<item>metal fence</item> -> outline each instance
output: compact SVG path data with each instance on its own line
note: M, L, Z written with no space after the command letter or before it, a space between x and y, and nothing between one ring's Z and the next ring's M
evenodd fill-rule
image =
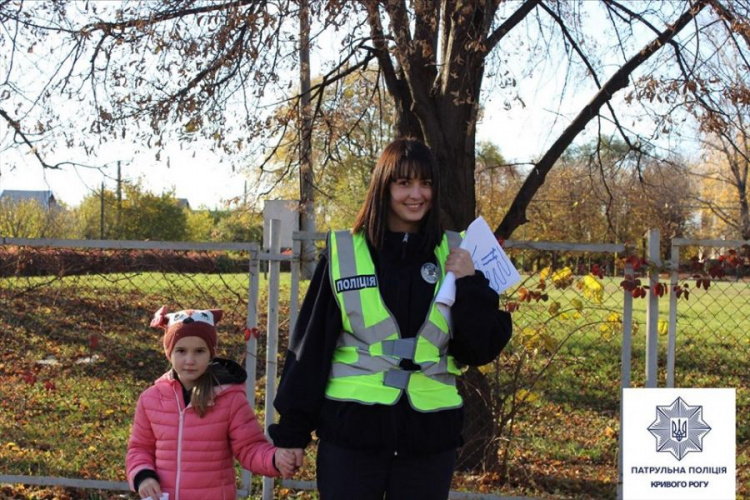
M668 333L662 356L665 361L665 385L669 387L736 387L737 419L738 465L750 457L747 444L750 440L750 357L748 353L750 349L750 241L674 239L672 243L669 279L670 287L670 301L667 309ZM746 494L750 494L750 479L745 474L743 487Z
M706 290L691 289L689 301L675 295L693 275L684 270L661 299L652 292L660 274L651 265L625 271L626 248L619 245L590 245L507 241L504 248L524 276L522 283L501 298L501 306L513 312L514 336L504 353L492 364L465 372L462 382L467 414L459 476L475 495L454 492L452 498L480 498L481 492L504 483L533 482L539 489L571 494L581 485L551 482L562 464L576 466L581 477L597 477L587 482L591 498L612 498L618 482L620 388L654 383L651 365L667 384L670 371L677 386L732 386L738 388L738 439L746 449L748 424L741 415L747 403L750 315L744 278L724 277ZM274 237L271 249L262 251L254 244L201 244L189 243L1 240L0 251L0 326L6 348L0 371L12 381L29 384L29 376L36 378L35 391L43 391L42 383L70 370L104 378L125 372L139 393L167 366L158 344L161 334L146 327L151 314L164 303L176 307L220 307L226 311L220 326L220 354L245 362L249 374L248 395L262 420L272 421L276 372L305 289L296 263L300 240L322 240L322 233L295 233L293 255L282 254ZM24 435L24 425L7 418L12 405L33 405L34 391L0 404L6 417L0 418L0 458L14 476L0 476L0 481L84 487L85 478L91 488L123 489L122 464L128 433L98 448L98 463L82 477L79 468L50 470L43 456L51 445L40 437ZM31 331L48 333L52 354L41 359L32 358L21 337ZM253 481L244 473L240 494L272 498L274 481ZM117 342L129 334L141 359L122 359ZM636 300L624 282L639 280L649 287L647 300ZM55 330L60 321L76 323L76 335L57 339ZM103 424L124 427L132 414L124 411L117 421L108 415ZM302 489L315 487L311 481L284 481L283 488ZM693 242L677 241L679 257ZM280 264L292 260L291 273L280 273ZM549 453L547 443L570 441ZM696 380L698 372L712 373L714 378ZM667 297L677 302L673 314L667 308ZM471 482L477 471L485 472L482 482ZM132 411L134 400L121 403ZM661 301L662 310L648 310ZM21 444L16 451L6 444ZM647 355L649 345L659 346Z
M750 343L750 325L747 320L750 309L750 246L744 241L676 239L672 241L670 284L671 289L668 321L670 325L667 349L667 386L689 386L731 382L737 377L743 387L750 387L750 358L747 354ZM697 381L688 368L701 366L704 373L716 373L717 377ZM721 366L721 373L715 372Z

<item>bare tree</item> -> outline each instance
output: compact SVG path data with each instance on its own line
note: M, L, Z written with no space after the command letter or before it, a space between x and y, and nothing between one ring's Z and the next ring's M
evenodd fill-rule
M698 176L704 189L701 195L694 198L700 207L706 210L728 227L735 236L745 240L750 239L750 213L748 203L748 173L750 169L750 138L746 132L740 132L736 137L730 138L722 134L715 134L705 138L704 147L707 152L707 158L700 169L692 174ZM737 115L737 121L747 127L741 115Z
M590 99L533 167L496 232L505 238L527 220L526 208L562 153L591 122L614 124L624 142L636 151L653 136L629 131L620 118L625 99L613 99L618 92L633 84L633 102L657 108L652 82L671 81L674 89L689 88L698 81L703 64L716 54L692 50L708 29L717 41L717 51L734 50L745 61L748 5L744 1L696 0L681 2L628 3L615 1L550 3L538 0L524 2L417 0L411 3L368 0L349 2L332 0L310 4L313 43L325 30L343 33L341 50L327 59L321 83L310 89L314 125L325 88L375 62L397 110L395 135L413 135L426 141L436 152L444 177L446 226L461 229L475 216L475 135L483 88L503 88L511 64L530 70L563 54L567 59L566 88L572 96L580 86L572 77L580 67L595 89ZM156 153L175 137L189 147L200 137L211 139L213 147L241 166L263 169L279 146L284 129L300 124L299 107L286 107L287 113L273 113L275 102L300 98L299 87L287 77L297 65L299 5L294 1L229 0L218 2L164 0L115 4L91 2L0 2L3 54L0 114L13 138L4 145L30 148L45 168L58 165L45 159L55 143L93 153L99 143L133 134ZM23 87L18 69L42 49L48 62L36 85ZM72 122L50 103L61 96L96 115L81 115ZM613 42L597 40L602 30L585 27L593 12L608 23ZM518 81L514 75L505 89L507 94ZM35 142L40 134L55 140Z
M748 182L748 175L750 168L750 88L745 77L737 73L741 71L747 76L750 67L746 61L738 62L720 65L716 69L722 72L732 71L737 78L732 84L722 86L709 92L704 92L705 97L696 100L695 112L700 121L700 127L703 134L703 144L707 158L701 168L694 172L706 182L719 183L719 191L725 191L728 196L702 196L694 198L698 204L713 214L742 239L750 239L750 214ZM710 81L704 85L712 85Z

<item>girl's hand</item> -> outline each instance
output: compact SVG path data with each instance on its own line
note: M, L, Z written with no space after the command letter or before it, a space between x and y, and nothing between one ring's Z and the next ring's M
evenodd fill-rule
M445 264L445 272L452 271L457 279L466 276L470 276L475 274L475 268L470 254L466 249L457 248L451 249Z
M276 466L281 473L283 478L286 479L291 478L299 469L303 463L304 450L300 449L293 449L277 448L275 455L275 462Z
M159 483L156 479L152 478L147 478L141 482L138 489L138 493L141 499L145 499L149 498L153 500L159 500L162 494Z

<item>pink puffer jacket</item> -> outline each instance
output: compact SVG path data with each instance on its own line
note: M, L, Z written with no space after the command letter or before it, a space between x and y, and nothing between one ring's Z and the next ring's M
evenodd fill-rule
M138 401L126 459L127 479L134 490L134 478L142 469L151 469L157 473L162 491L169 493L170 500L216 500L236 498L236 479L233 457L237 458L243 467L254 473L273 477L280 475L273 464L275 447L268 442L247 400L244 383L217 386L214 404L201 419L190 406L184 408L181 386L170 371L157 380L154 385L143 392Z

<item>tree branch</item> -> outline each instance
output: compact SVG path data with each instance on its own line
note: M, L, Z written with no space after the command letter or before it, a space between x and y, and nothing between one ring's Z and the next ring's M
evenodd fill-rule
M555 20L565 37L571 45L574 51L582 61L588 70L593 79L597 89L601 89L601 84L595 70L579 45L568 29L563 20L551 9L545 4L541 2L540 7L544 10ZM616 113L609 100L606 105L612 117L614 123L622 138L630 149L637 149L632 143L620 123Z
M508 238L517 227L527 222L526 211L533 197L544 182L547 174L565 150L585 127L598 113L601 107L609 101L615 93L628 85L630 75L643 63L656 53L662 46L672 40L684 27L690 23L707 4L709 0L699 0L684 13L671 25L622 66L603 86L596 94L590 103L585 106L576 117L539 161L529 174L500 225L494 230L497 237Z
M91 32L100 31L108 35L112 35L116 31L123 31L132 28L143 29L144 27L156 25L165 21L203 14L213 12L220 12L229 9L242 7L250 5L262 6L266 2L261 0L237 0L224 3L212 3L203 7L183 9L179 9L171 11L158 12L146 18L141 18L133 19L117 22L102 22L92 23L83 27L79 32L82 36L88 36Z
M541 5L541 0L527 0L507 19L492 33L487 38L485 44L488 52L492 51L497 44L538 5Z
M35 145L21 127L20 123L12 118L4 109L0 108L0 115L9 125L15 132L16 136L21 138L21 142L26 145L37 159L43 168L54 169L58 169L61 165L52 165L46 162L39 153Z
M748 19L739 19L719 0L708 0L712 8L719 16L721 18L730 24L734 31L738 32L750 48L750 24L748 23Z

